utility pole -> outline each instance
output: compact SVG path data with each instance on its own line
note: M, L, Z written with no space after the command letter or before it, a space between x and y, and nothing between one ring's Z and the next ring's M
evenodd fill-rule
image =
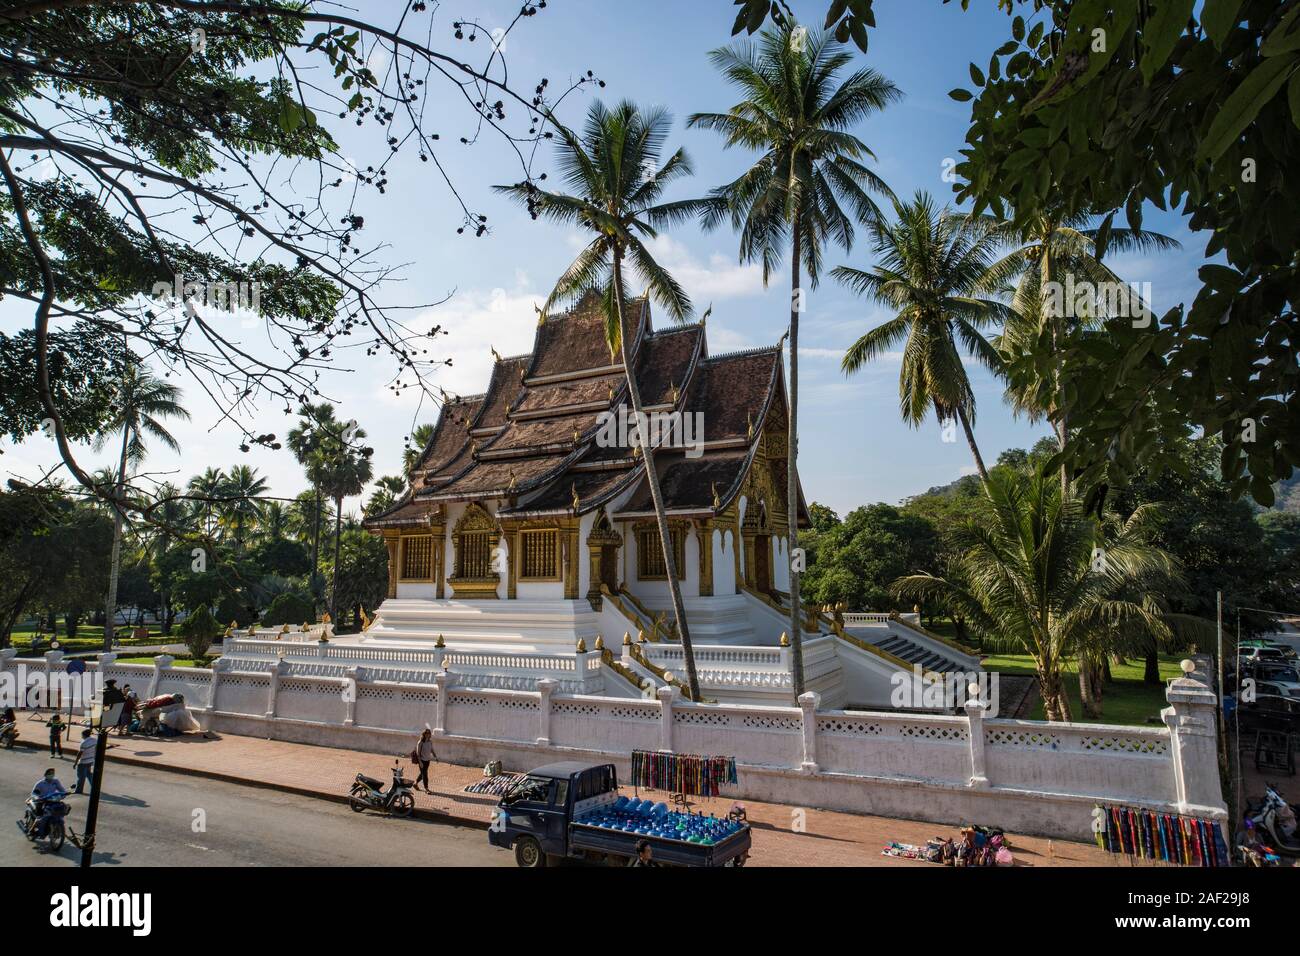
M116 724L124 704L116 703L106 711L100 705L99 712L100 716L88 807L85 826L81 842L82 852L80 867L87 868L91 866L93 857L99 805L102 789L102 780L107 744L108 729Z

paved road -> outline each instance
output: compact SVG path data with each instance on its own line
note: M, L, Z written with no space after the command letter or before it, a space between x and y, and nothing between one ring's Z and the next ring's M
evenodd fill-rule
M106 789L101 801L95 865L160 866L260 866L417 865L514 866L513 854L487 846L485 831L418 820L396 820L367 813L357 815L341 804L205 779L110 763L106 767ZM47 753L20 748L0 752L0 866L73 866L81 856L69 842L58 855L45 853L27 841L15 824L33 784L48 766L54 765L66 787L76 781L71 760L51 760ZM69 821L78 833L84 823L86 796L71 796ZM206 832L194 832L195 810L204 810Z

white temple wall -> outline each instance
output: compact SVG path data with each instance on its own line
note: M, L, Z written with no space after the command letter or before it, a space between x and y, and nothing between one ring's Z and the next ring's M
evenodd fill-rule
M804 694L799 707L688 703L666 687L652 700L558 694L553 690L493 690L462 687L357 679L355 703L345 700L340 679L296 674L270 662L268 670L172 669L170 657L158 657L154 666L118 665L109 653L87 667L135 684L143 694L181 691L206 730L389 754L402 751L425 722L433 726L442 759L470 766L498 758L517 771L561 759L613 761L626 776L632 748L733 755L738 763L739 784L728 796L951 823L985 820L1015 831L1091 840L1091 809L1098 800L1225 820L1227 814L1219 783L1208 658L1197 657L1195 671L1169 683L1163 727L1143 727L985 719L977 707L960 716L818 709L817 694ZM0 650L0 670L62 672L62 653L27 659Z
M580 598L585 597L589 590L591 583L591 572L590 549L587 543L587 539L597 518L598 512L591 512L580 517L578 539L579 554L578 567L578 588L577 593Z
M771 538L772 552L772 564L773 584L776 589L788 593L790 589L790 563L788 545L788 539L774 534Z
M742 495L737 502L737 528L742 527L747 509L748 503L747 497ZM737 533L736 540L736 549L739 554L740 562L739 566L742 570L746 567L745 558L746 560L745 547L743 537ZM736 586L739 587L739 581Z
M712 536L713 558L712 564L713 574L713 592L715 596L731 596L736 594L735 552L736 542L736 535L728 529L715 529Z

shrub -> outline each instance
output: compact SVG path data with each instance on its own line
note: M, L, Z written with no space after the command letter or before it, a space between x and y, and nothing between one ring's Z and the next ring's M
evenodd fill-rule
M205 657L217 635L222 632L222 627L213 616L206 605L200 605L179 625L179 629L191 656L196 659Z
M314 620L314 611L311 601L303 595L287 591L277 596L262 617L261 623L265 626L276 626L288 623L297 625Z

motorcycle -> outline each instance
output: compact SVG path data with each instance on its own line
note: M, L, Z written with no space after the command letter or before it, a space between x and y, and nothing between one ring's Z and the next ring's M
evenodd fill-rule
M40 839L45 839L51 852L58 852L65 842L66 830L64 818L71 810L62 798L54 797L39 801L33 796L26 801L24 819L18 823L29 840L34 842Z
M1295 828L1296 815L1293 808L1283 799L1272 784L1266 785L1264 798L1261 804L1248 806L1246 815L1261 839L1275 852L1288 856L1300 856L1300 835ZM1288 824L1291 828L1290 837L1286 833Z
M394 761L391 786L385 791L383 781L357 773L349 797L349 805L352 810L359 813L367 809L374 809L399 817L409 817L413 812L415 803L412 791L414 784L403 777L399 763Z

